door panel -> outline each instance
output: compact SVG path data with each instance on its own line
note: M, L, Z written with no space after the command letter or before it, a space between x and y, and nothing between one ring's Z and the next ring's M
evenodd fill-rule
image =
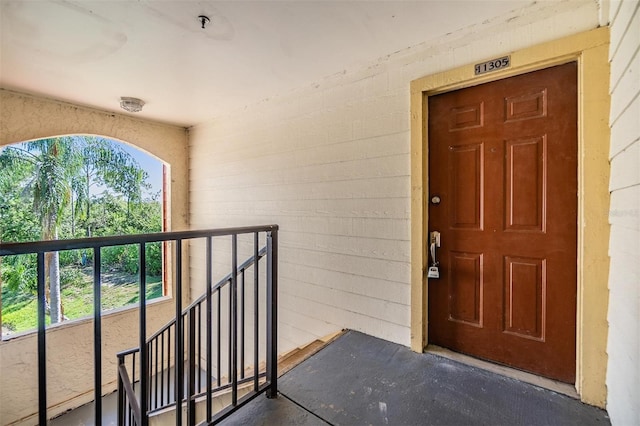
M577 271L577 70L575 62L531 73L435 96L429 98L429 200L437 194L442 202L429 205L429 230L441 232L441 246L438 252L440 279L429 279L429 342L566 382L575 382L575 334Z
M482 304L482 285L483 281L482 266L482 254L450 252L451 259L450 263L451 267L450 271L452 279L449 282L449 319L477 326L482 326L481 310Z
M545 166L548 162L546 158L546 138L542 136L518 141L506 141L506 162L505 166L506 178L505 204L506 220L506 229L514 231L523 230L540 232L544 230L545 218L544 194L546 194L546 173Z
M546 287L546 263L545 259L516 258L509 256L505 256L505 297L504 328L505 332L528 338L544 341L546 303L545 299Z
M482 229L481 214L483 210L482 205L483 174L482 143L461 146L452 146L449 152L449 163L452 169L450 184L451 204L452 226L456 228L471 229Z

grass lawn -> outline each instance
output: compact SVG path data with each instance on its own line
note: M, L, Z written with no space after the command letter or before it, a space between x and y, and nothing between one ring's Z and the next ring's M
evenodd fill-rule
M62 300L64 315L69 320L79 319L93 315L93 293L92 268L76 269L74 279L61 285ZM35 295L26 295L12 292L2 288L2 320L3 336L5 332L14 333L31 330L37 328L37 303ZM103 312L135 303L139 300L139 291L138 276L113 271L103 274L102 278L101 295ZM160 276L147 276L146 296L148 300L162 296L162 284ZM48 315L45 320L50 323Z

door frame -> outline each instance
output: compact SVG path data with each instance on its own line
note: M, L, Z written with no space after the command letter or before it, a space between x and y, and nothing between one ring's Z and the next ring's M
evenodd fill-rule
M610 109L608 52L609 44L609 29L604 27L509 53L511 64L508 68L478 76L474 75L474 63L411 81L411 326L411 349L422 353L429 342L427 333L428 305L428 281L425 273L428 266L427 241L428 225L428 209L426 203L428 191L428 97L438 94L574 61L578 63L578 238L576 348L576 389L582 401L601 407L606 405L606 394L608 282L609 264L608 248L609 242L609 177L610 169L608 160L610 132L608 123Z

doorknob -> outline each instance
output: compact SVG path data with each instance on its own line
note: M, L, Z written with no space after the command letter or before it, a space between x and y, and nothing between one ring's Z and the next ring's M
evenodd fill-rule
M440 232L436 231L432 231L430 234L430 252L432 260L432 263L428 270L427 278L439 278L439 263L436 257L436 250L440 245L441 241L440 236Z
M430 244L435 244L435 246L439 248L441 244L441 236L439 231L433 231L431 232L430 233Z

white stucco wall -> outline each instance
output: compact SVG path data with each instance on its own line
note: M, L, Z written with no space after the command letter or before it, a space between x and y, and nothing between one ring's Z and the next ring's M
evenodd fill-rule
M177 127L143 121L122 115L105 112L0 89L0 146L33 139L68 134L95 134L124 141L143 149L171 166L170 200L172 205L171 214L171 230L183 230L188 228L187 199L187 137L185 129ZM49 417L93 400L93 324L91 320L80 320L51 327L47 333L47 373ZM14 423L35 424L38 399L36 334L31 333L0 342L0 425ZM103 317L103 393L115 390L117 352L138 346L138 317L136 309L126 309ZM169 299L150 304L147 315L149 333L153 333L168 320L175 311L173 301Z
M607 409L614 425L640 425L640 172L640 4L637 0L611 1L610 11L611 29L610 58L611 62L611 147L610 151L611 173L610 183L611 197L610 219L611 227L610 247L609 310L608 370L607 374L608 400Z
M596 2L539 2L522 11L469 28L380 59L361 69L349 69L292 93L273 98L190 129L190 199L191 225L196 228L272 223L280 224L280 349L284 350L345 327L357 330L405 345L410 343L410 117L409 82L419 77L497 56L521 48L597 27L598 11ZM192 254L192 275L203 274L202 257ZM194 282L193 295L204 290Z

